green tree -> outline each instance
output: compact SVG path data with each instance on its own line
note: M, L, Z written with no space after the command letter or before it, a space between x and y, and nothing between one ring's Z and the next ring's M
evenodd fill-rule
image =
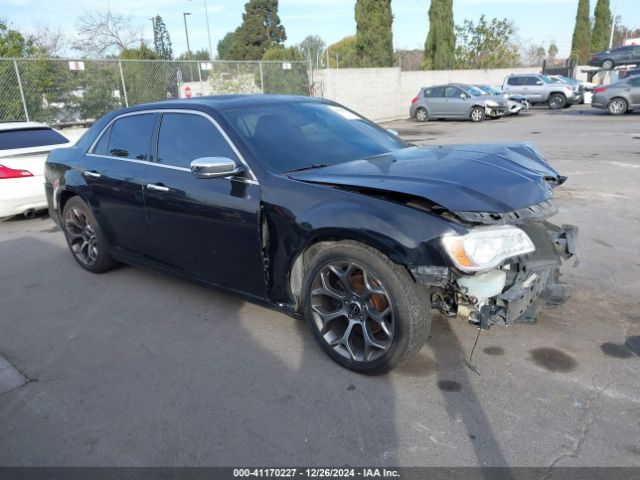
M191 58L188 52L185 52L179 55L176 59L179 60L191 60L190 59L197 61L209 61L210 59L209 51L203 48L198 50L195 52L191 52Z
M391 8L391 0L357 0L355 7L356 31L356 54L362 67L386 67L393 66L394 59L392 30L393 16Z
M455 52L457 68L470 69L506 68L518 65L520 61L519 50L513 40L515 29L512 23L506 19L498 19L494 18L489 21L482 14L477 24L466 18L461 26L456 26L456 36L458 43Z
M264 93L276 94L309 95L309 79L307 71L307 62L300 62L304 60L303 54L298 48L294 47L286 48L280 46L276 47L272 47L265 52L263 60L273 62L263 64L263 89Z
M169 33L161 16L157 15L154 19L154 49L156 54L161 58L167 60L171 60L173 56L172 46Z
M90 120L99 118L106 113L114 109L124 106L122 91L117 64L110 62L92 62L84 72L82 84L83 94L79 102L80 115L82 119Z
M591 49L595 52L603 50L608 47L612 21L612 17L609 5L609 0L597 0L594 14L596 15L591 38Z
M38 54L38 50L35 39L29 35L23 35L20 31L10 28L6 20L0 19L0 57L12 57L19 58L30 57Z
M554 40L550 45L547 52L548 58L549 63L554 63L556 59L558 52L558 48Z
M589 56L591 48L591 31L590 18L589 14L590 10L589 0L579 0L576 16L576 20L572 40L571 56L575 58L579 64L584 64L587 60Z
M181 67L165 62L153 62L148 60L161 60L160 55L143 43L137 48L126 48L121 52L119 57L124 60L141 60L122 62L122 68L129 106L137 104L166 99L169 93L175 97L177 90L175 86L178 80L177 70Z
M278 0L249 0L245 5L245 11L242 23L233 34L233 40L229 48L225 53L226 60L260 60L266 51L273 46L282 45L286 38L286 32L280 21L278 13Z
M322 38L316 35L308 35L298 46L308 62L319 67L319 63L321 62L321 55L325 47L325 43Z
M221 60L230 60L229 55L232 46L234 42L234 38L235 32L229 32L218 42L217 46L218 58Z
M337 42L327 47L327 48L323 54L323 59L326 63L327 51L329 58L329 63L328 68L334 68L338 67L347 68L352 68L361 66L356 53L356 36L348 36Z
M423 68L429 70L443 70L453 68L455 63L455 47L456 43L454 22L453 15L453 0L431 0L429 11L429 30L425 45Z

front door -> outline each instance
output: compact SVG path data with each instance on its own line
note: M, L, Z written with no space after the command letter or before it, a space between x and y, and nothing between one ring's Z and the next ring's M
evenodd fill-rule
M128 115L118 118L103 133L93 150L87 153L83 158L84 168L83 175L89 190L89 200L111 246L139 252L144 248L146 223L144 211L143 188L147 165L151 158L151 144L156 116L152 113Z
M260 188L255 181L244 177L198 178L190 172L190 162L205 157L226 157L240 162L232 148L209 117L194 113L167 113L162 114L158 130L156 148L156 161L149 166L145 186L145 207L147 219L148 243L146 254L158 261L189 276L230 289L247 292L262 299L265 295L265 280L260 239Z
M447 104L447 116L458 118L465 118L469 117L470 105L467 100L467 95L460 88L453 86L448 86L445 91L445 95Z

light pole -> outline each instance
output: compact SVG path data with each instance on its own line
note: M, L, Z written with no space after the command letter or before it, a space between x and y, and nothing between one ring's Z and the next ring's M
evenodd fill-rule
M208 9L207 0L204 0L204 5L205 15L207 30L208 39L209 53L209 60L213 60L213 54L211 38L210 27L209 19L208 14Z
M615 14L618 1L616 0L613 5L612 14L612 21L610 34L609 45L609 49L613 48L612 47L613 40L616 21L616 16Z
M190 48L188 32L187 23L186 17L192 14L189 12L183 12L183 15L185 31L187 46L187 55L189 60L190 76L190 81L193 81L193 76L191 60L192 60L192 56Z
M150 19L152 22L152 30L153 32L154 48L156 44L156 36L155 21L155 17L151 17Z

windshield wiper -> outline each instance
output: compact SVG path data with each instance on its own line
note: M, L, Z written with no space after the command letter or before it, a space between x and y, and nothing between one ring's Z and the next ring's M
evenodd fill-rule
M307 166L301 167L285 172L287 174L297 172L314 169L328 167L329 165L325 163L316 163L318 164L314 164Z

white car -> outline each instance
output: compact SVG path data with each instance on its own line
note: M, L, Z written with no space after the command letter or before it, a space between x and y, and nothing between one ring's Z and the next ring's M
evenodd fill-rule
M0 218L8 217L23 214L30 217L37 211L47 209L44 185L44 164L49 152L57 148L68 147L74 143L57 131L46 125L33 122L0 122Z

